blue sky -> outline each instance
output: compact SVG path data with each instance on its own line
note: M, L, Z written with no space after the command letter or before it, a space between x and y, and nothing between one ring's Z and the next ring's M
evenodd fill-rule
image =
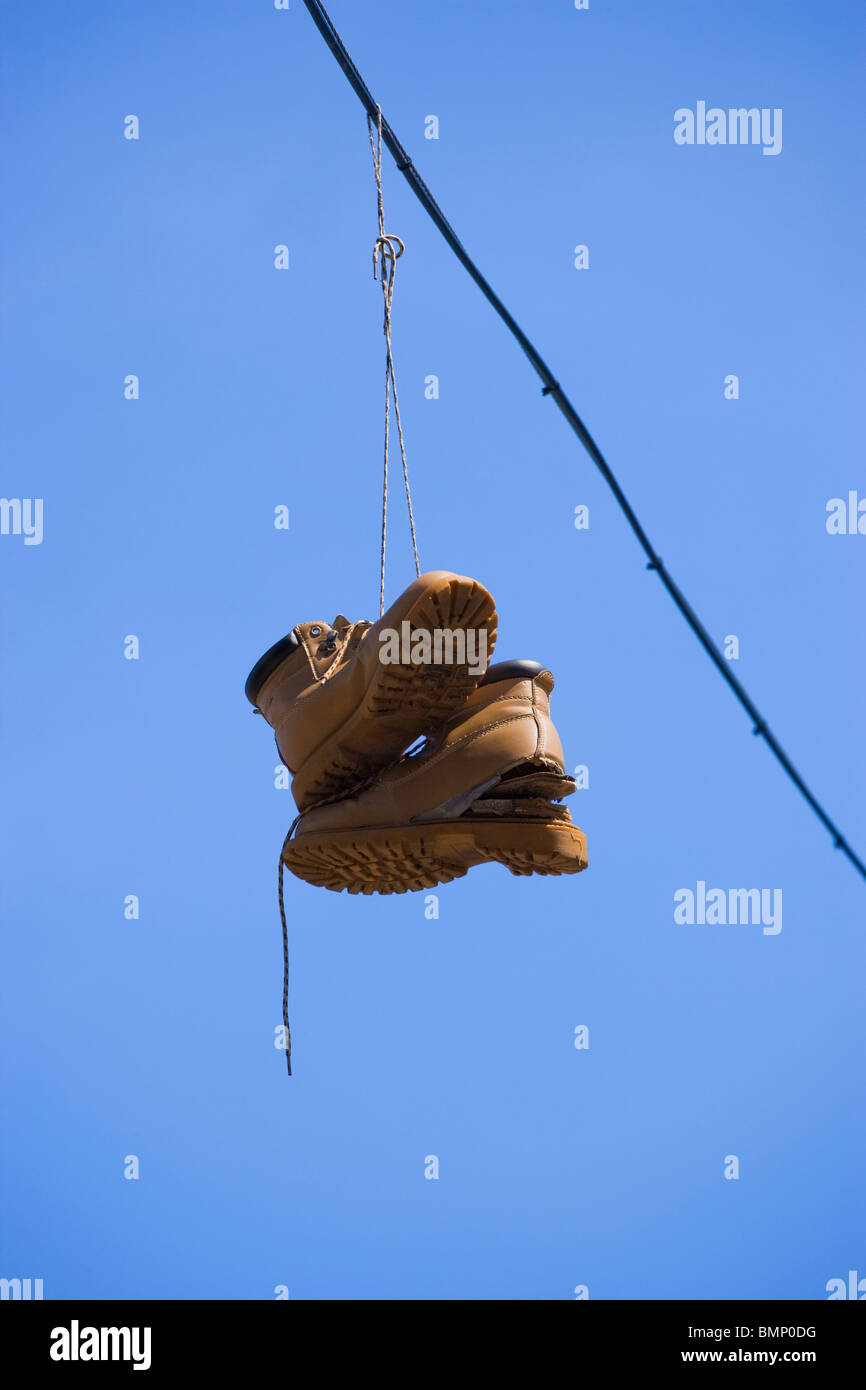
M405 240L394 301L394 342L423 566L473 574L494 592L500 615L497 655L538 658L556 673L553 710L570 766L587 765L591 783L570 804L589 841L590 869L574 879L517 879L489 865L440 890L439 920L425 919L423 895L357 901L288 880L295 1077L273 1045L282 983L275 866L294 806L274 785L274 742L243 699L243 680L260 653L298 621L377 615L382 413L381 293L369 274L377 214L364 115L299 0L280 13L266 0L67 4L4 5L3 496L45 499L42 544L0 535L3 690L4 1145L0 1276L43 1278L46 1298L210 1298L443 1299L666 1298L824 1298L827 1280L865 1269L862 997L864 885L785 778L653 576L609 493L500 324L386 160L387 226ZM851 3L568 3L331 3L332 18L389 119L465 244L557 374L627 490L657 549L717 640L739 636L737 673L853 846L865 852L862 611L866 537L827 535L826 502L865 487L862 420L863 18ZM674 111L698 103L783 109L783 150L675 145ZM674 893L697 884L783 890L783 930L676 924ZM395 486L388 599L413 578L407 529ZM125 895L140 896L140 920L124 919ZM278 504L291 508L288 533L272 527ZM290 247L290 270L274 270L276 245ZM140 638L140 660L124 660L126 635ZM589 269L574 270L574 246L589 246ZM140 377L140 400L123 398L128 374Z

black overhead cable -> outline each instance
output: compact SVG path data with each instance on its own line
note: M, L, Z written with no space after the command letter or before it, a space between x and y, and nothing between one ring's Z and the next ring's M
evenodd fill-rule
M381 120L382 138L416 196L464 267L517 341L543 383L542 394L551 396L608 484L638 541L648 558L647 568L655 571L676 605L722 676L753 721L753 734L762 736L782 766L815 813L833 837L835 847L842 850L862 876L866 879L866 867L812 793L760 714L753 702L655 551L636 514L591 435L545 362L469 256L384 116ZM370 118L378 120L378 107L319 0L303 0L307 9Z

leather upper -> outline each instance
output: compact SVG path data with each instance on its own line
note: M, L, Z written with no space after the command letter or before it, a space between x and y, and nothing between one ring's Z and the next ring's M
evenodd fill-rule
M554 684L552 673L538 665L538 673L485 682L476 689L463 706L423 748L384 771L371 786L355 795L306 812L298 823L297 838L322 831L458 817L510 769L526 764L564 774L564 758L561 742L550 717L549 696Z
M356 708L378 662L378 643L369 636L372 625L366 621L353 624L341 614L332 623L310 622L299 625L292 631L298 645L285 661L276 668L260 689L256 704L275 731L277 746L284 764L295 772L314 749L334 732Z

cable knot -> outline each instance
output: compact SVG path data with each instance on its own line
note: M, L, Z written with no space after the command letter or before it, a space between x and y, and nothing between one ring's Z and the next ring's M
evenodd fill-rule
M383 282L392 278L396 262L402 255L405 248L404 243L400 237L390 234L382 233L377 237L372 254L374 280L379 278L378 271L381 264Z

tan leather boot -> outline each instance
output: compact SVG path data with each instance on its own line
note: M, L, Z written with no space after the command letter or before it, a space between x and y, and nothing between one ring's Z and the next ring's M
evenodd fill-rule
M282 860L295 875L316 886L353 893L399 893L428 888L464 875L470 867L483 862L499 862L516 874L571 874L587 867L586 841L564 807L553 804L576 788L565 772L562 745L550 717L549 696L554 684L552 674L538 663L517 661L494 665L461 709L418 750L384 771L369 789L302 814L283 846Z
M485 673L496 635L496 610L489 592L473 579L436 570L417 578L377 623L351 622L340 614L333 623L311 622L298 625L259 660L245 683L247 697L274 729L281 760L293 773L292 791L300 811L325 798L348 792L400 757L408 746L463 705Z

